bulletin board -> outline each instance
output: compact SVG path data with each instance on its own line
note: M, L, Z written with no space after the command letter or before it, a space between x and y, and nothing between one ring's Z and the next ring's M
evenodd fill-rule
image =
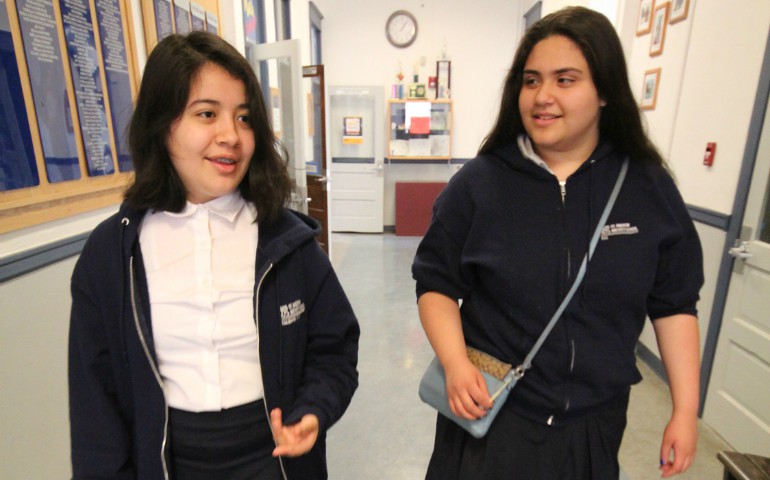
M220 35L219 28L219 5L218 0L141 0L142 14L145 33L145 39L148 51L152 50L158 41L173 33L185 34L193 30L204 30Z
M0 0L0 234L119 203L133 176L133 168L127 143L127 132L139 83L135 32L129 19L133 18L130 0ZM206 30L219 34L219 0L140 0L148 52L156 45L158 39L172 32L184 33L193 30Z
M133 34L127 21L131 16L129 0L0 0L0 233L6 232L118 203L134 173L125 137L138 84Z

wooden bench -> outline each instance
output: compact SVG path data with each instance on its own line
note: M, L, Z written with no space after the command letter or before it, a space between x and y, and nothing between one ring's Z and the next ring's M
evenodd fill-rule
M722 451L717 454L717 457L724 466L724 480L770 480L770 459L756 455L746 454L735 452Z

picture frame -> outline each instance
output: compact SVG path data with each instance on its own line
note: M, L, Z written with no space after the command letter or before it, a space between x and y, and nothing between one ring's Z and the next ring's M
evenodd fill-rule
M343 119L343 136L355 136L359 137L362 136L362 116L344 116Z
M436 90L436 99L450 98L451 94L450 92L451 88L451 60L437 60L436 77L437 81Z
M425 84L421 83L414 83L409 85L409 90L408 99L422 99L426 98L426 88Z
M362 116L345 116L343 119L343 144L363 144L363 133Z
M671 0L671 9L669 21L670 24L674 24L686 19L688 15L689 7L690 0Z
M661 73L661 68L646 70L643 79L643 86L641 98L640 107L643 110L654 110L656 105L657 97L659 88Z
M640 0L639 5L639 9L637 23L636 36L641 36L650 32L652 27L652 21L653 7L654 5L653 0Z
M666 28L668 23L669 9L670 5L669 1L655 7L652 17L652 28L650 48L650 56L652 57L662 55L665 42Z

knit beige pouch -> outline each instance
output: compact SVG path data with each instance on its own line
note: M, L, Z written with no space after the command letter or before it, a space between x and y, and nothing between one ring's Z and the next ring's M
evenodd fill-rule
M513 365L505 363L490 355L482 351L466 345L467 354L470 361L483 372L484 372L502 381Z

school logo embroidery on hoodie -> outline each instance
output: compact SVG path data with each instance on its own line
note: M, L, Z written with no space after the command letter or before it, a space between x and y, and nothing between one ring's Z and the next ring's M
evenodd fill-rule
M282 326L286 326L295 323L299 318L305 311L305 305L301 300L297 300L288 304L280 306L280 313Z
M610 236L621 235L630 235L639 233L638 227L632 226L628 223L619 223L615 224L606 225L602 230L601 235L601 240L607 240Z

